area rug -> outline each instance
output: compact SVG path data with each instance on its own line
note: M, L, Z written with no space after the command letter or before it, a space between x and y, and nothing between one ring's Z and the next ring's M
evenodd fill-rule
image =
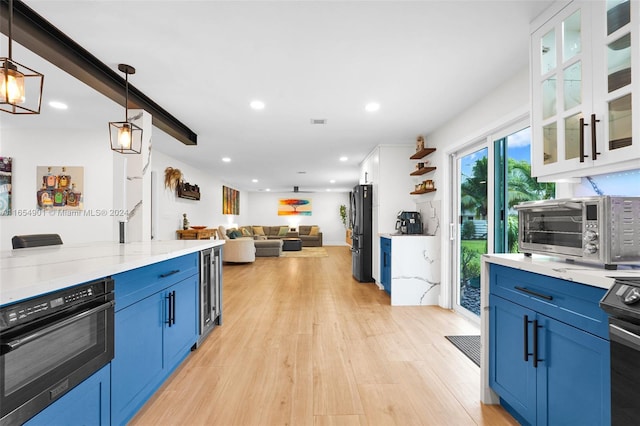
M324 257L328 257L328 253L324 247L303 247L301 251L283 251L281 256L289 258L305 258Z
M480 335L464 335L462 336L445 336L449 341L461 351L479 367L480 365Z

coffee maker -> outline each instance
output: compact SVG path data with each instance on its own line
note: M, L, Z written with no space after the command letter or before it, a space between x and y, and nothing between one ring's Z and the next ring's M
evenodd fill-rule
M423 228L420 212L402 211L397 215L397 219L395 229L402 234L423 234Z

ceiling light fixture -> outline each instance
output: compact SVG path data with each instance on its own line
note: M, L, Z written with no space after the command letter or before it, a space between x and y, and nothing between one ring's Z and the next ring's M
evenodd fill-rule
M343 156L339 158L339 161L344 162L345 162L349 159L347 158L349 157Z
M0 110L12 114L40 114L43 86L44 75L17 62L13 61L12 56L12 40L13 4L13 0L9 0L8 11L8 57L0 57Z
M231 162L231 158L227 157L223 157L221 160L224 162L228 163Z
M253 184L254 183L258 183L258 179L252 179Z
M109 122L110 143L112 150L122 154L140 154L142 146L142 139L143 129L129 121L128 114L128 101L129 97L128 82L128 75L135 74L135 68L126 64L119 64L118 69L125 74L125 121L121 122Z
M67 110L68 108L67 104L57 101L51 101L47 104L53 108L63 110Z
M375 102L371 102L367 104L366 103L365 110L368 112L374 112L379 110L380 108L380 104Z
M259 100L254 100L250 102L250 107L255 110L261 110L265 108L265 103Z

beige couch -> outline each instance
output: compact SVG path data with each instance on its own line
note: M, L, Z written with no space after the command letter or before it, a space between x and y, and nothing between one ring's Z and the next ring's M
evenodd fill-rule
M226 242L222 247L222 252L223 262L240 263L247 263L254 262L256 257L256 247L252 238L241 238L231 239L227 236L223 227L219 227L217 234L218 239L222 239Z
M323 237L318 226L300 225L298 231L291 231L288 226L281 225L277 226L241 226L239 230L242 232L243 237L251 237L255 239L271 239L294 238L301 238L303 247L321 247L323 244Z

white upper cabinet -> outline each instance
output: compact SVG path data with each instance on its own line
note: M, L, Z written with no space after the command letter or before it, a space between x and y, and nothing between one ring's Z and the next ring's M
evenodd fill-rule
M638 32L640 17L640 1L607 0L603 1L575 1L568 4L542 25L534 26L531 38L532 143L532 174L544 180L549 180L598 174L640 167L639 99L640 69L640 36Z

